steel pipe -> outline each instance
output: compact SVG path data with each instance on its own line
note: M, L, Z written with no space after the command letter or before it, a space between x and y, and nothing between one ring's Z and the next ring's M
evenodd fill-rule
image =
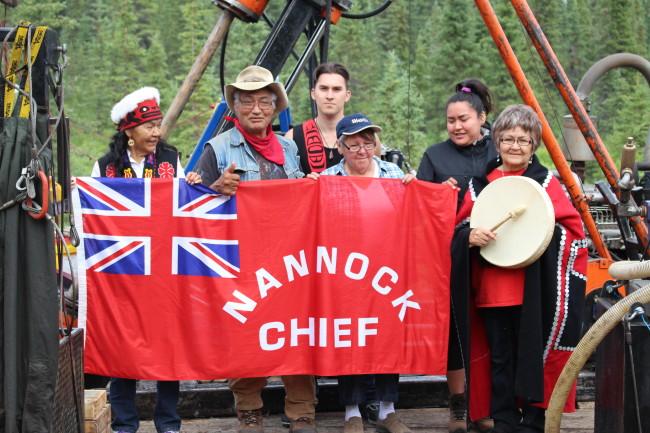
M525 0L511 0L511 3L525 28L560 93L600 166L612 190L618 195L619 191L618 183L619 173L616 167L585 109L579 99L563 69L530 8ZM639 243L650 252L650 246L648 242L648 230L642 219L638 217L630 217L630 224L635 232Z
M546 119L511 46L488 0L474 0L476 4L520 94L524 102L535 110L543 124L542 139L566 187L574 206L579 213L598 253L602 258L611 259L611 255L606 247L591 215L585 198L576 182L565 158Z

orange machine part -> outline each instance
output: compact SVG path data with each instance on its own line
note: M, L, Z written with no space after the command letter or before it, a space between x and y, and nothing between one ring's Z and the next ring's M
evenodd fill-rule
M254 23L258 22L264 11L269 0L214 0L215 3L221 8L231 12L235 16L244 22L250 23Z
M598 258L600 259L591 259L588 263L587 271L586 294L588 294L593 291L601 288L606 281L614 279L609 274L608 269L614 262L613 260ZM622 296L626 296L625 286L618 288Z
M71 317L65 313L63 312L59 312L59 328L62 329L77 328L78 326L78 319L76 318ZM59 335L59 339L63 338L64 335L61 332Z
M330 20L332 24L336 24L340 18L342 14L342 12L340 8L333 4L330 10ZM322 8L324 9L321 12L321 16L322 18L326 18L326 8Z
M259 16L261 16L265 9L268 3L268 0L238 0L237 2L246 7Z

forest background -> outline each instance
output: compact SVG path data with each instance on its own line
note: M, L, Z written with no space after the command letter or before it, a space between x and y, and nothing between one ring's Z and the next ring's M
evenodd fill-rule
M352 98L346 107L346 113L362 112L383 128L382 143L401 150L416 169L426 147L446 139L445 104L458 81L476 76L490 86L498 109L487 118L492 122L505 105L522 102L473 0L395 0L383 13L365 20L342 19L330 29L329 60L341 62L350 69ZM109 138L116 130L110 119L111 107L126 94L144 85L160 89L162 110L166 111L222 11L209 0L164 1L128 0L24 0L15 8L4 8L4 26L11 26L22 20L51 27L67 47L68 65L64 73L66 115L70 118L72 176L88 175L94 161L106 152ZM528 0L530 5L575 89L590 66L603 57L619 52L630 52L650 59L650 0ZM642 75L635 70L618 68L601 77L591 94L591 115L597 117L597 130L618 165L621 149L628 136L635 137L637 145L644 147L650 124L650 88ZM562 140L562 117L569 113L508 0L492 0L492 4L558 140ZM219 52L214 57L168 140L188 159L205 128L215 104L221 99ZM252 63L271 30L267 23L247 24L235 19L230 29L224 63L226 84L233 81L240 70ZM308 78L303 74L290 95L293 124L298 124L311 117ZM384 0L352 0L352 14L368 12L382 4ZM265 11L273 21L277 18L287 2L272 0ZM594 161L588 164L588 178L593 181L603 177ZM296 61L290 57L278 79L286 81ZM549 168L553 164L544 149L538 151ZM306 41L301 40L295 50L300 53Z

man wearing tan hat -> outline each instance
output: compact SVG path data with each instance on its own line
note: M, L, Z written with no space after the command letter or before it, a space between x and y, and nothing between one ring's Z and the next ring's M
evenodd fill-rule
M235 114L234 122L235 127L215 137L206 143L203 153L196 167L196 172L201 174L204 184L225 195L235 195L239 181L298 178L304 177L300 167L296 142L273 133L271 126L271 120L288 106L288 99L282 83L274 82L271 72L259 66L248 66L238 76L236 82L225 86L225 96L228 106ZM290 433L317 433L315 425L316 387L314 377L310 375L282 376L286 394L285 412L290 422ZM233 393L239 422L238 433L263 433L262 401L261 392L267 381L265 377L230 379L229 385Z
M271 72L261 66L249 66L240 72L236 82L225 86L225 96L228 107L235 113L235 118L227 118L235 123L235 127L215 137L206 143L201 157L196 167L196 172L201 174L204 184L225 195L234 195L239 181L297 178L303 177L300 167L296 143L272 132L271 120L288 107L288 99L283 84L274 81Z

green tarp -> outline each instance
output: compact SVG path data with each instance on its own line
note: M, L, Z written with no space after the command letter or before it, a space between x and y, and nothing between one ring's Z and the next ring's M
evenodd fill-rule
M13 433L49 432L52 419L52 408L56 378L58 351L57 292L54 257L53 226L45 219L35 220L24 211L19 204L0 212L0 258L2 262L0 273L0 352L0 432ZM0 138L0 205L12 199L17 195L16 184L22 169L31 161L31 126L29 118L0 118L2 130ZM47 119L43 113L39 119L39 132L44 130ZM51 157L50 152L40 161L46 168Z

